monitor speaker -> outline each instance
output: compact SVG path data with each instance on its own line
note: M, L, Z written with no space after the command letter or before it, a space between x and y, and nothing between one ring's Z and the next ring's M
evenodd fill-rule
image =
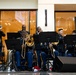
M76 57L63 57L59 56L55 58L53 64L53 71L66 72L76 72Z

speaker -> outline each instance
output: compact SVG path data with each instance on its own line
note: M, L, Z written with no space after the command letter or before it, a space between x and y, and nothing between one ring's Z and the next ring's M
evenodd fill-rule
M59 56L55 58L53 62L53 71L62 72L76 72L76 57L61 57Z

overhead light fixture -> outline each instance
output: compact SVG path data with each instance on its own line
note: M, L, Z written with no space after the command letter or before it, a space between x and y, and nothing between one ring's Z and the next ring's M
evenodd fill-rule
M10 26L12 24L8 23L5 23L6 27L8 24Z
M12 24L8 23L9 26Z
M9 24L5 23L6 26Z

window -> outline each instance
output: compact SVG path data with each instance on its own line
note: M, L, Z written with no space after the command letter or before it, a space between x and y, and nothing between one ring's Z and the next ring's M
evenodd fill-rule
M64 30L64 34L71 34L74 29L75 31L75 20L76 12L55 12L56 21L55 19L56 23L56 31L58 31L58 29L62 28Z

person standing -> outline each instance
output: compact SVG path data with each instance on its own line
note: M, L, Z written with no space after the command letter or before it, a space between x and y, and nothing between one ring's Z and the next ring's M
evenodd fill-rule
M37 41L39 42L35 43L35 47L37 56L37 64L41 69L41 56L40 58L41 49L39 41L39 35L42 31L41 27L37 27L37 29L36 34L33 34L38 36L38 37Z
M38 66L44 70L48 70L46 69L46 58L47 58L47 55L43 47L45 46L40 44L40 42L39 43L37 43L37 45L36 44L37 62L38 62ZM36 35L39 35L41 32L44 32L42 30L41 27L37 27ZM41 65L42 62L43 61L43 64ZM42 61L41 61L42 58ZM41 67L41 66L43 66ZM47 51L47 50L46 50Z
M0 52L2 52L2 45L3 47L2 41L2 37L6 36L5 35L5 34L2 30L2 26L0 24Z

